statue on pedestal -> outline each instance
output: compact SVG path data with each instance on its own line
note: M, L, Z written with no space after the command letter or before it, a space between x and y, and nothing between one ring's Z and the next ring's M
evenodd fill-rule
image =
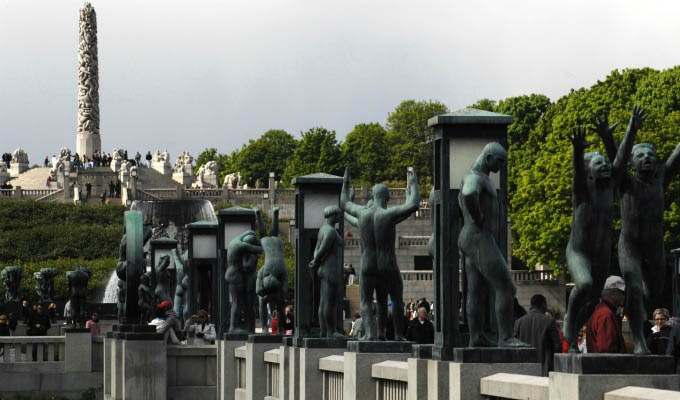
M154 293L158 304L164 301L172 301L170 294L170 273L169 269L170 261L170 256L166 254L161 256L158 263L155 268L155 273L156 279Z
M666 264L663 238L664 192L680 168L680 144L676 145L675 149L666 162L660 161L653 146L647 142L633 145L630 162L633 171L631 175L625 167L619 187L622 226L618 244L618 255L620 268L626 284L626 298L624 308L628 316L634 340L634 354L648 354L643 325L645 317L645 303L650 310L661 306L659 297L663 292L666 274ZM610 158L615 156L617 148L613 136L614 125L608 126L607 114L603 113L592 120Z
M288 289L288 275L284 260L284 255L283 242L278 236L278 228L279 208L274 206L271 229L268 235L264 224L261 212L259 207L255 207L254 210L256 215L261 244L264 252L265 258L264 265L257 273L256 288L256 292L259 297L260 320L263 324L268 319L267 304L278 311L278 315L284 316L285 301Z
M5 302L14 301L19 301L19 290L22 277L23 273L23 268L19 266L9 266L0 271L0 276L2 279L6 289L5 294Z
M174 262L176 273L176 283L174 301L174 309L181 320L186 311L185 305L186 294L189 289L189 270L190 266L188 260L188 251L186 251L180 256L177 249L173 249L171 252Z
M234 238L230 243L227 250L227 269L224 279L227 281L232 302L231 306L229 332L233 333L254 332L255 324L254 306L256 279L256 268L259 256L263 251L254 231L248 230ZM245 324L241 323L243 313L245 313Z
M361 340L385 340L385 334L387 314L387 296L391 298L393 315L402 315L404 307L403 300L403 283L396 259L395 248L396 225L416 211L420 202L415 171L409 168L405 203L388 209L389 191L387 186L380 184L374 186L372 201L365 206L356 204L350 200L350 181L349 170L346 168L340 200L340 207L351 216L357 219L362 249L360 267L360 290L362 321L367 335ZM393 318L395 331L395 340L405 340L403 322L403 318ZM376 295L378 316L376 329L372 308L372 302L374 291Z
M498 143L488 143L464 177L458 200L462 211L464 222L458 241L459 249L464 259L468 285L467 300L467 314L470 331L469 347L530 347L513 336L513 301L516 290L506 262L495 238L498 233L499 205L496 189L489 176L489 172L499 172L507 160L507 151ZM484 320L489 308L485 307L491 287L495 293L495 308L499 334L498 343L491 341L484 333Z
M574 283L574 288L570 294L564 326L564 334L569 346L569 352L578 352L577 339L578 331L589 318L598 302L605 282L609 274L611 254L611 236L613 217L613 200L614 192L620 185L627 168L626 164L635 140L635 136L646 116L644 109L635 106L624 138L611 164L604 156L596 152L584 154L584 150L591 144L585 140L585 127L573 127L570 139L573 145L573 157L574 173L572 190L573 212L572 230L566 251L567 264ZM612 131L616 125L603 128Z
M342 237L335 227L340 221L343 216L343 211L337 206L327 206L324 211L325 222L319 230L314 255L308 266L313 270L318 269L317 273L320 279L320 302L318 311L321 330L321 337L344 337L343 332L337 330L336 316L338 305L342 300L344 287L343 270L341 262L343 252L344 242Z
M87 318L86 314L85 305L87 293L87 288L91 272L89 269L77 266L75 270L67 272L69 294L71 305L74 311L74 316L72 328L76 328L77 326L84 327Z
M58 273L58 269L54 268L43 268L39 271L34 273L34 279L36 283L36 293L40 302L52 302L54 298L54 278Z
M151 276L151 271L144 274L140 277L140 283L138 287L138 306L140 313L140 324L146 324L152 320L155 316L156 308L156 302L151 285L152 281Z
M127 290L127 285L126 281L127 277L126 273L127 265L127 237L124 231L119 248L119 256L116 268L116 274L119 280L117 285L118 287L118 298L117 303L118 319L120 323L124 323L126 303L125 302ZM152 229L148 226L143 226L143 238L142 249L151 238L153 233ZM141 258L146 260L146 253L145 251ZM132 287L131 290L135 290L138 288Z

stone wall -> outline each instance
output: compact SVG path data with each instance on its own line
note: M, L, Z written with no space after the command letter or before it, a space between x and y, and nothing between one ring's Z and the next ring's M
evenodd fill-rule
M216 345L193 346L183 345L181 346L168 346L167 351L167 395L170 400L190 399L195 400L214 399L216 392L217 369Z

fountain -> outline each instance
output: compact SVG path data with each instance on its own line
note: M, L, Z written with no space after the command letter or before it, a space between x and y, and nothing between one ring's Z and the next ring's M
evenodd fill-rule
M207 200L194 200L134 201L129 209L142 211L143 217L143 224L152 226L153 238L162 237L167 237L178 240L181 254L187 247L187 237L185 225L197 221L218 221L211 202ZM102 303L117 303L117 289L118 278L113 270L103 295L100 301Z

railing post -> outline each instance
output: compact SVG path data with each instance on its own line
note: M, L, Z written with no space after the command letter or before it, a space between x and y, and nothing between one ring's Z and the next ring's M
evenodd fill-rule
M92 372L92 337L89 329L84 329L80 328L76 329L71 328L65 330L65 353L64 358L65 362L64 367L66 372Z
M176 186L176 198L179 200L181 200L183 197L184 188L181 184Z
M15 189L14 193L14 197L17 199L22 199L23 195L22 194L22 190L21 186L16 186Z

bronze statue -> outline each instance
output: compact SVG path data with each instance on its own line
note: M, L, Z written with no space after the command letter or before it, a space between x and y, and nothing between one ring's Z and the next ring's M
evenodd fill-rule
M495 238L498 234L499 204L496 189L489 176L490 172L500 172L507 160L507 152L500 144L494 142L486 145L464 177L458 199L464 221L458 242L459 249L464 259L468 287L466 308L470 332L469 347L525 347L529 345L513 337L513 301L516 290L506 262ZM494 291L495 299L495 312L498 329L498 342L495 343L484 334L484 320L487 313L486 301L491 287Z
M268 315L267 310L267 304L273 305L280 316L284 316L285 301L288 289L288 275L284 260L284 255L283 242L278 236L278 220L279 208L274 206L271 228L268 236L264 225L262 215L259 207L255 207L254 210L256 215L258 228L261 238L260 240L265 257L264 264L257 272L256 287L256 292L259 298L259 306L260 320L264 327Z
M34 278L36 285L36 293L40 302L52 302L54 298L54 278L58 273L58 269L54 268L43 268L39 271L34 273Z
M624 139L617 151L614 160L611 164L599 152L583 154L589 144L585 138L585 128L581 127L574 128L570 137L573 145L573 156L574 174L572 191L573 211L572 229L566 252L566 258L569 270L575 286L570 294L564 328L564 333L569 345L569 352L578 352L577 341L578 331L589 318L598 302L606 279L609 273L611 254L611 239L613 215L613 194L625 175L626 163L631 151L638 130L646 117L645 111L641 107L635 106Z
M318 312L321 331L321 337L344 337L343 332L337 330L336 316L338 304L342 299L344 285L341 261L344 245L342 237L335 227L342 217L343 211L337 206L327 206L324 211L325 222L319 230L314 255L308 266L314 270L318 267L317 273L320 279L320 302Z
M81 266L77 266L75 270L67 272L68 285L71 304L74 311L74 315L72 328L76 328L77 326L84 327L87 318L86 314L85 305L87 294L87 288L91 272L88 268L82 268Z
M140 324L146 324L152 320L155 316L156 308L156 303L152 288L151 287L151 272L147 272L140 277L140 283L138 287L138 308L140 312Z
M626 298L624 307L628 316L634 340L634 354L648 354L649 350L646 344L643 323L645 316L645 299L649 308L654 309L661 306L659 297L663 291L666 274L665 252L663 238L664 192L671 180L678 172L680 165L680 144L676 145L675 150L665 163L660 162L653 146L648 143L640 143L632 147L631 159L632 175L625 168L619 187L622 226L618 244L618 255L620 268L626 284ZM611 157L617 149L612 133L616 124L608 127L607 114L603 113L593 118L596 130L603 141L607 152Z
M180 256L176 248L171 251L174 262L176 273L175 279L176 283L174 298L174 309L181 321L182 320L187 311L185 306L187 295L188 293L190 296L189 279L189 270L190 266L188 260L188 251L186 251Z
M152 280L155 284L154 294L157 302L159 304L164 301L172 301L170 293L170 272L169 268L170 262L170 255L165 254L160 257L158 264L155 268L155 282L152 275Z
M227 252L227 270L225 274L225 279L229 286L231 302L229 333L254 332L255 325L254 304L255 296L256 268L259 255L263 251L254 231L248 230L235 238L230 242ZM241 323L243 313L245 313L245 324Z
M346 168L340 200L340 208L357 220L362 248L360 266L360 292L362 320L366 333L362 340L385 340L385 334L387 314L387 295L392 299L392 314L399 317L403 312L403 283L396 260L395 247L396 225L417 210L419 203L419 195L415 171L409 169L405 203L388 209L389 191L386 185L379 184L373 187L372 201L366 206L355 204L351 199L349 170ZM395 330L395 340L404 340L403 318L393 318ZM373 315L372 302L374 291L377 299L377 330Z
M23 273L23 268L19 266L9 266L0 271L0 276L2 279L6 289L5 294L5 302L14 301L19 301L19 290L22 277Z

